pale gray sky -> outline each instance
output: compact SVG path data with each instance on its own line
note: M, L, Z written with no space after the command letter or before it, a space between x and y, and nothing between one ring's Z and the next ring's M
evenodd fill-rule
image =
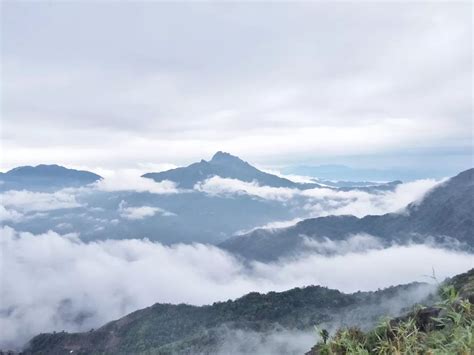
M167 163L182 164L209 157L217 150L225 150L262 165L337 163L377 167L408 166L423 169L436 165L464 168L472 165L473 139L472 90L472 4L468 2L370 2L232 3L95 1L2 1L2 109L1 114L2 156L0 170L26 164L55 163L71 166L110 169Z

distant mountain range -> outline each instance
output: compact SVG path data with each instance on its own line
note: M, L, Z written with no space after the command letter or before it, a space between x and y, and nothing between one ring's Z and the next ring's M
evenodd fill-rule
M317 286L298 288L279 293L275 292L264 294L253 292L233 301L219 302L205 306L159 304L137 311L97 329L82 333L70 333L41 334L31 340L24 354L44 354L55 355L71 353L82 354L228 354L233 352L224 348L226 341L236 342L236 332L247 331L262 334L274 332L278 335L282 330L311 331L315 325L324 324L331 326L353 325L367 328L379 321L382 316L395 316L415 303L430 302L430 297L433 287L427 284L414 283L387 288L374 292L359 292L352 294L345 294L335 290ZM256 353L249 338L240 344L242 353L249 354ZM288 354L286 349L275 353Z
M338 188L342 190L347 190L356 188L367 191L376 190L391 190L402 181L397 180L386 183L379 183L367 181L356 182L350 181L332 181L315 179L312 183L300 183L272 174L261 171L239 158L228 153L219 151L208 161L204 160L187 166L156 173L154 172L147 173L141 176L159 182L166 180L174 182L182 189L192 189L196 184L214 176L238 180L246 182L256 182L262 186L308 189L321 187ZM5 173L0 173L0 191L13 190L51 191L63 188L83 186L100 180L102 177L92 172L72 169L57 165L50 165L43 164L35 166L23 166L15 168Z
M96 190L67 192L76 203L75 209L67 208L43 207L48 212L39 213L24 211L25 218L0 220L0 225L8 225L19 230L31 232L37 234L52 230L62 233L77 231L83 240L138 238L146 238L166 244L199 242L216 244L241 230L246 230L277 220L293 219L303 213L296 208L289 209L282 203L244 194L228 196L214 196L197 190L188 190L184 193L168 194L157 194L144 191L136 191L132 188L128 191L106 191ZM20 167L0 175L0 191L15 190L25 190L51 192L67 187L84 186L98 180L100 176L89 172L70 169L55 165L41 165L34 167ZM284 184L296 186L294 182L264 173L237 158L225 153L217 153L212 164L220 166L222 171L234 172L228 177L237 178L246 172L251 182L257 178L271 180ZM126 219L121 214L119 206L123 200L130 209L146 206L169 212L168 214L156 213L145 218L133 219ZM5 206L12 209L16 206ZM188 187L194 184L183 185Z
M89 184L101 179L102 177L96 174L86 171L70 169L57 165L46 165L43 164L35 166L23 166L15 168L5 173L0 173L0 190L20 190L25 189L34 191L37 190L46 190L50 191L68 187L76 187Z
M342 181L331 181L314 179L314 182L302 183L295 182L285 178L261 171L238 157L225 152L218 151L209 161L204 160L187 166L156 173L146 173L142 177L149 178L159 182L166 180L173 181L181 188L191 189L198 183L208 178L215 176L226 178L234 179L246 182L256 182L261 186L292 188L303 190L321 187L338 189L346 191L353 189L357 189L365 191L384 190L390 190L402 182L398 180L385 183L381 183L365 181L360 182Z
M434 188L421 202L414 202L407 206L405 211L398 213L391 213L379 216L367 216L363 218L359 218L352 216L332 216L309 219L302 221L291 227L274 230L260 229L245 235L233 237L221 243L220 247L249 259L267 261L299 254L307 249L305 239L324 241L326 237L331 240L343 240L354 234L364 233L379 237L381 242L387 245L394 242L404 243L410 240L424 242L431 238L436 242L442 244L447 241L451 247L456 245L473 250L474 247L474 169L469 169Z
M128 238L146 238L166 244L199 242L217 244L240 231L252 229L272 222L307 217L309 212L304 208L303 198L294 202L290 209L285 202L262 198L249 194L212 195L201 191L192 190L193 185L216 174L220 176L245 181L256 181L263 186L276 186L303 189L320 186L316 184L299 184L284 178L263 172L238 158L227 153L217 152L210 162L202 162L186 167L158 173L160 179L174 180L185 192L173 194L156 194L144 191L103 191L99 189L68 192L76 208L57 208L51 203L43 208L48 212L23 211L24 217L12 220L3 219L0 224L6 224L16 229L36 233L44 233L52 229L58 233L79 232L81 238L86 241L111 238L119 239ZM26 190L50 192L67 187L84 186L98 180L100 176L89 172L70 169L55 165L40 165L36 167L20 167L0 175L0 191L13 190ZM157 213L143 218L127 219L121 213L119 206L123 201L130 208L139 208L143 206L168 213ZM363 186L356 189L372 192L395 189L398 182L374 186ZM5 206L14 210L15 206ZM346 187L339 190L353 189Z
M306 250L306 240L321 241L326 237L332 240L343 240L352 234L365 233L379 237L382 243L404 242L410 239L423 241L426 237L432 237L439 243L449 239L473 249L473 169L465 171L432 191L421 204L415 203L408 206L404 213L394 213L381 216L368 216L360 219L353 216L331 216L304 220L292 227L278 230L257 230L249 234L228 238L239 231L247 230L279 220L289 220L308 217L304 199L297 200L289 207L285 202L265 199L246 194L236 194L228 196L215 196L191 189L198 183L212 176L235 179L247 182L256 181L262 186L283 187L297 189L320 188L319 184L300 184L278 176L263 172L229 153L217 152L210 161L202 161L189 166L158 173L150 173L143 175L156 181L171 180L188 191L170 195L131 191L96 192L76 196L76 211L52 208L48 213L39 214L29 213L26 218L3 222L16 228L34 233L43 233L49 230L56 230L60 233L78 231L84 240L145 237L168 244L187 242L221 243L222 248L249 259L268 260L294 255ZM53 191L67 187L85 186L102 178L91 172L69 169L56 165L39 165L35 167L28 166L16 168L0 175L0 191L13 190ZM119 207L123 200L131 209L145 206L170 212L166 214L156 213L149 217L132 220L122 217ZM372 186L331 188L339 191L360 190L372 193L395 189L400 182L394 182Z
M320 187L320 185L316 183L301 184L278 176L263 172L237 157L227 153L219 151L209 161L203 160L185 167L181 167L163 172L143 174L143 177L152 179L158 182L166 180L175 182L179 187L190 189L194 187L197 183L213 176L236 179L247 182L257 181L261 185L276 187L298 188L302 189Z
M15 220L0 219L0 225L8 225L16 229L37 234L52 230L62 233L78 231L82 240L145 238L166 244L198 242L216 244L241 230L246 230L277 220L295 219L301 212L295 208L289 209L282 203L244 194L228 196L213 196L201 191L189 190L184 193L168 194L156 194L145 191L136 191L132 188L128 191L111 191L91 190L87 193L75 192L67 192L77 203L75 208L46 208L46 213L24 212L26 217ZM0 174L0 191L15 190L25 190L51 192L68 187L84 186L102 178L98 175L90 172L70 169L56 165L39 165L35 167L28 166L16 168L6 173ZM220 166L222 171L236 172L226 176L237 178L246 171L252 182L255 178L271 180L285 184L296 186L294 182L264 173L237 158L225 153L216 153L212 164ZM133 219L126 219L121 214L119 206L123 200L130 209L147 206L169 212L168 214L156 213L145 218ZM182 168L186 173L188 168Z

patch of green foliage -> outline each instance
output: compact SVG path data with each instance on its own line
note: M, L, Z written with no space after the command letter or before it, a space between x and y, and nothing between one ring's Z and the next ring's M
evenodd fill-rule
M468 300L461 297L453 285L442 288L442 300L436 306L431 308L432 312L438 315L420 320L419 316L423 309L418 309L404 319L385 320L367 334L356 328L339 329L330 340L324 339L312 349L310 353L316 355L363 354L428 354L432 355L457 354L467 355L474 354L474 307Z

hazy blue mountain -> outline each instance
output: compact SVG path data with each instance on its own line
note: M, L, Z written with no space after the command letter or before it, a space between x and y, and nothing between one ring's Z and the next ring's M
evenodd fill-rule
M101 179L101 176L87 171L82 171L73 169L69 169L58 165L46 165L43 164L35 166L23 166L15 168L5 173L0 173L0 190L20 190L24 189L37 191L38 190L45 190L49 191L67 187L76 187L89 184Z
M170 180L176 183L182 188L192 188L197 183L213 176L218 176L224 178L232 178L247 182L257 181L261 185L276 187L309 188L319 187L318 183L310 184L300 184L278 176L263 172L237 157L227 153L219 151L209 161L201 160L200 162L194 163L186 167L182 167L162 172L144 174L143 177L152 179L156 181Z
M288 179L264 172L256 168L239 158L228 153L219 151L214 155L210 161L202 160L186 167L182 167L162 172L144 174L143 177L150 178L158 182L165 180L169 180L177 183L180 188L193 188L195 184L213 176L236 179L247 182L257 181L261 185L276 187L282 187L304 189L308 189L320 187L336 188L343 190L357 189L365 191L386 190L392 190L402 182L398 180L385 183L364 181L360 182L342 181L338 182L330 181L319 181L315 179L313 183L300 183L294 182Z
M298 288L279 293L275 292L264 294L253 292L233 301L219 302L210 305L202 306L159 304L134 312L118 320L109 323L99 329L81 333L69 333L41 334L32 339L24 354L64 354L72 351L78 354L204 354L233 353L225 348L226 341L235 342L235 332L247 331L259 334L281 332L285 330L302 331L314 331L314 326L321 323L337 326L346 325L360 326L364 329L373 325L383 316L396 316L415 303L423 302L430 303L434 299L431 295L433 287L425 284L414 283L387 288L374 292L360 292L349 294L318 286ZM249 337L240 344L242 353L255 353ZM290 353L286 347L271 353L284 354Z
M325 185L332 188L345 189L351 189L356 188L361 189L369 189L375 187L380 188L384 185L388 190L394 186L403 183L399 180L396 180L384 183L373 181L352 181L342 180L344 181L338 180L326 180L317 178L313 178L314 182L324 186Z
M332 216L309 219L302 221L291 227L277 230L257 230L245 235L237 236L223 242L220 247L249 259L266 260L272 260L285 256L295 255L305 250L304 237L320 241L326 237L332 240L341 240L358 233L366 233L380 238L382 242L388 244L392 242L405 242L409 240L424 241L428 238L433 238L438 242L454 247L459 243L469 249L474 249L474 168L465 171L436 187L419 203L415 202L409 205L403 213L391 213L379 216L367 216L363 218L359 218L352 216ZM450 239L456 243L450 243Z
M285 201L268 200L245 194L213 195L194 190L189 190L175 194L154 194L146 192L128 191L105 192L94 189L87 189L83 191L68 192L75 203L75 208L57 208L48 205L42 210L22 211L23 218L1 220L0 225L9 225L18 230L27 231L37 234L52 230L62 234L73 232L78 232L83 240L139 238L147 238L167 244L199 242L217 244L240 232L273 222L308 217L305 197L295 197L289 206ZM208 162L195 163L189 167L176 169L158 174L164 179L176 181L188 188L208 177L217 173L224 177L230 177L246 181L259 181L262 185L298 188L318 187L317 184L297 184L289 180L262 172L238 158L226 153L219 152ZM0 190L17 189L51 192L65 187L80 186L96 181L100 176L87 172L68 169L55 165L40 165L36 167L20 167L1 175L4 182L1 186ZM148 208L157 209L151 215L141 218L127 218L120 209L122 202L128 208ZM377 190L393 190L399 182L375 186L358 187L358 189L373 192ZM199 171L201 166L207 169L205 174ZM353 189L351 187L344 187L339 190Z

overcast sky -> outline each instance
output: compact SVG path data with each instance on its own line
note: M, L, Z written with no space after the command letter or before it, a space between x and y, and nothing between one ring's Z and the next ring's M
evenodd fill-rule
M4 170L21 164L56 163L68 166L112 169L166 163L183 164L209 157L217 150L225 150L263 166L281 166L292 164L346 163L353 166L376 167L408 166L423 169L437 165L461 169L472 165L473 139L472 92L472 4L468 2L400 3L325 2L301 3L234 3L92 2L26 2L2 1L2 113L1 123L2 153L0 169Z

